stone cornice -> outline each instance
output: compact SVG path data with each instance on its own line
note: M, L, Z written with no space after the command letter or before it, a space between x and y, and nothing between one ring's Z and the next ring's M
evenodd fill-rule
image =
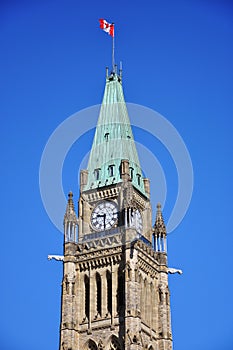
M116 186L112 187L109 187L96 189L88 191L83 193L83 198L89 202L93 202L98 201L104 199L114 198L118 196L121 188L120 186Z
M134 246L135 249L137 249L138 255L138 264L139 268L143 271L148 275L149 275L153 278L156 278L158 272L163 272L167 273L167 266L163 264L160 264L157 259L158 257L158 253L157 253L150 247L143 242L141 241L137 241Z
M120 246L116 246L111 248L106 248L95 250L86 251L81 253L77 253L75 256L76 263L77 263L80 271L84 271L86 270L104 267L109 266L120 263L122 259L122 247Z

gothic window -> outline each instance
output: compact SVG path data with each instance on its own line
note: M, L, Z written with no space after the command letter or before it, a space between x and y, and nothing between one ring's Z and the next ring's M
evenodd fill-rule
M150 327L153 327L153 319L154 311L153 309L154 305L153 290L153 284L151 281L150 286L150 296L149 300L150 306L149 304L150 316L150 320L149 318L150 323Z
M140 187L141 181L141 175L139 174L137 174L137 183Z
M97 297L96 301L97 299L97 314L101 315L101 301L102 295L101 297L102 292L101 287L101 278L99 273L96 273L96 285Z
M121 274L119 274L118 277L118 281L117 298L117 309L118 313L123 312L124 310L124 276Z
M116 337L112 337L112 339L110 345L110 350L120 350L122 349L120 345L119 341Z
M89 319L89 315L90 301L90 283L89 278L85 275L84 279L85 293L85 315L87 319Z
M108 170L108 176L110 177L114 176L114 165L109 165Z
M67 277L67 275L65 275L64 279L65 291L68 295L69 293L69 283Z
M72 282L72 295L75 295L75 284L76 283Z
M165 294L166 302L167 305L169 305L169 290L167 290Z
M147 323L148 321L148 293L149 295L148 291L149 293L148 288L148 284L147 279L145 279L144 284L144 306L143 304L144 312L144 319Z
M94 176L95 180L99 180L100 176L100 170L102 169L98 168L94 170Z
M134 171L134 170L131 166L130 168L130 178L133 179Z
M94 341L90 340L88 341L87 350L98 350L97 346Z
M140 283L140 307L141 317L144 321L144 295L145 297L144 290L144 281L142 276L140 274L140 281L139 279Z
M108 142L109 138L109 133L105 133L104 137L106 142Z
M162 303L163 301L163 293L161 289L159 287L159 302Z
M112 314L112 279L111 274L108 270L106 275L107 281L107 309L110 314Z
M148 285L147 279L143 280L142 279L141 288L141 316L143 321L146 322L148 321L148 300L149 296ZM149 308L150 310L150 306L149 304Z

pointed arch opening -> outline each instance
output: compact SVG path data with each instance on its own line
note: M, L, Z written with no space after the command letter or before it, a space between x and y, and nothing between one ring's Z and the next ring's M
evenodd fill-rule
M118 276L118 280L117 297L117 310L118 314L120 314L124 312L124 285L125 287L124 280L124 275L121 273L119 273Z
M107 310L110 315L112 315L112 277L110 272L108 271L106 272L107 284Z
M122 350L122 347L119 340L116 336L112 336L111 338L109 350Z
M146 322L147 316L147 298L148 294L147 287L147 280L145 277L145 280L143 282L143 299L142 310L142 314L144 322Z
M154 287L152 282L151 281L150 286L149 293L150 291L149 300L149 308L150 312L149 317L149 323L151 328L153 328L153 324L154 308L153 310L154 306L154 302L153 293Z
M162 303L163 301L163 292L161 288L159 288L159 303Z
M102 311L102 306L101 302L102 298L102 292L101 277L99 273L97 271L96 276L96 294L97 292L96 298L97 296L96 301L97 315L100 315L101 317Z
M87 344L85 348L87 350L98 350L98 348L96 344L93 340L90 339Z
M89 319L90 305L90 281L88 276L86 274L84 277L85 296L85 316L88 320Z

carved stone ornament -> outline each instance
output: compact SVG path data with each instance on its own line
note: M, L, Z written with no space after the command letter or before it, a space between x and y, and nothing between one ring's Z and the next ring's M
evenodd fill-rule
M105 348L101 339L100 338L98 345L98 350L104 350L104 348Z

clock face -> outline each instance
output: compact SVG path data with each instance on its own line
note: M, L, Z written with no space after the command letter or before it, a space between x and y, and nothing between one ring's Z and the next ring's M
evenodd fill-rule
M137 209L135 210L133 210L131 218L132 220L132 226L135 227L136 231L140 233L141 235L142 231L142 218L139 210Z
M114 202L108 201L103 201L94 208L91 215L91 224L93 229L97 231L101 231L110 229L114 224L116 224L118 217L118 211L117 206Z

